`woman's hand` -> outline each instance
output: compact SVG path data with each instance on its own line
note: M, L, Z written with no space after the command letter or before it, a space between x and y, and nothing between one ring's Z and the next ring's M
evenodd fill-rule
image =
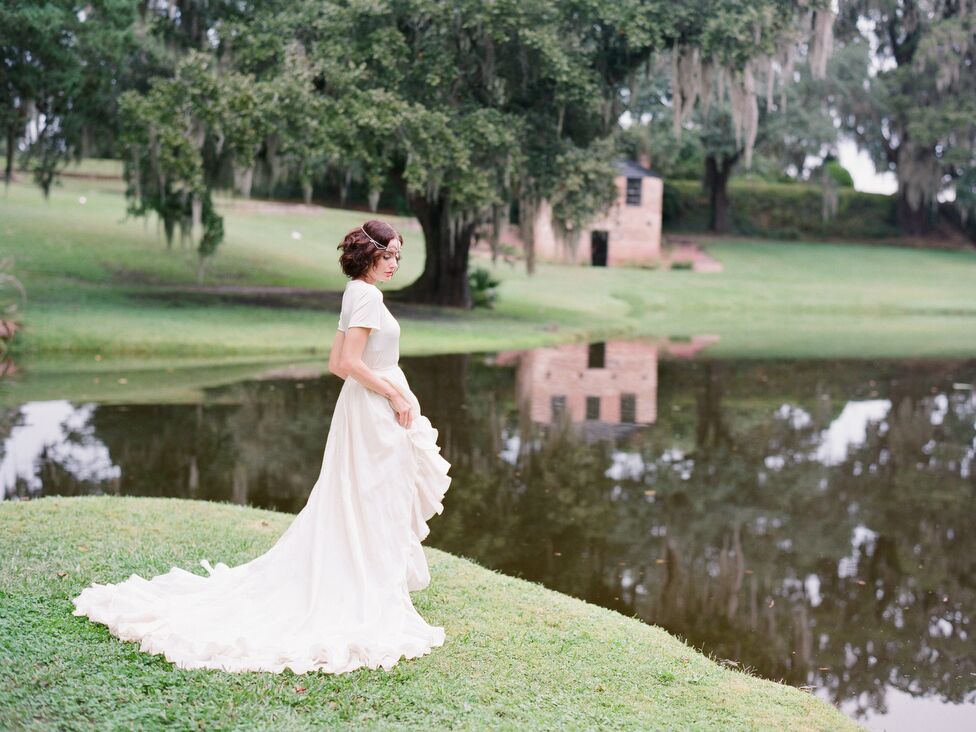
M412 424L413 418L411 410L410 403L400 389L393 381L385 377L380 377L394 389L394 396L387 398L392 407L396 415L398 423L405 428L409 429Z
M410 402L397 390L396 394L388 400L392 407L396 415L397 420L400 425L407 429L411 427L413 419Z

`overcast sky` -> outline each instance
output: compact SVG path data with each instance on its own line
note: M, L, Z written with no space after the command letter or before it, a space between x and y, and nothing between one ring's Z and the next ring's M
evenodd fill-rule
M895 174L889 171L877 173L869 156L864 152L859 150L855 142L849 139L843 139L839 145L839 162L850 172L854 182L855 190L874 193L892 194L898 189Z

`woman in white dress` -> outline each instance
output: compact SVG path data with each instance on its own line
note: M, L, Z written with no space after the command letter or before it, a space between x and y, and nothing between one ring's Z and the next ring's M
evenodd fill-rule
M200 575L175 567L148 580L134 573L119 584L93 583L73 599L75 614L106 625L121 640L140 642L141 651L161 655L180 668L208 668L234 672L252 671L345 673L361 667L389 669L401 659L422 656L444 643L444 628L430 625L414 609L409 593L427 587L431 579L421 543L428 533L427 520L443 510L442 501L452 479L436 441L438 434L421 410L398 364L400 325L385 306L377 282L388 281L396 271L404 240L388 223L372 220L346 235L339 262L349 277L328 368L345 380L336 403L319 476L304 507L271 549L257 558L234 567L200 560L208 575Z

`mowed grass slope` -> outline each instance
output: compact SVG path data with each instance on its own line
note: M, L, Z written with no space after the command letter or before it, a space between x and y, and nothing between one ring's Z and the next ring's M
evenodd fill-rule
M660 629L521 580L509 578L443 552L427 549L433 576L431 587L413 595L416 607L429 622L445 626L447 642L427 656L398 664L391 672L362 670L336 677L321 673L235 674L206 670L184 671L110 635L105 626L72 615L72 598L91 582L119 582L135 572L147 578L176 566L202 574L200 558L236 565L269 549L294 517L247 507L182 500L103 496L0 503L0 672L0 728L9 729L322 729L353 723L379 729L552 729L841 730L858 728L833 707L805 692L721 667Z
M891 356L970 355L976 352L976 255L971 251L934 251L879 246L735 241L716 243L709 250L726 268L719 274L639 269L540 265L534 277L527 276L522 265L499 264L493 271L502 281L499 304L493 311L404 307L387 299L403 325L402 351L407 354L487 350L629 335L684 336L710 334L722 338L710 351L718 355L797 356ZM191 248L167 251L154 221L127 218L119 183L69 180L45 203L37 189L25 183L12 185L0 201L0 254L14 254L17 274L28 288L27 329L17 347L24 354L146 355L159 358L226 355L285 356L327 353L335 331L340 293L346 282L337 265L337 242L368 216L359 212L222 201L228 236L207 270L207 285L310 288L334 293L322 301L244 301L211 293L186 294L171 291L196 283L196 257ZM386 290L408 284L422 269L423 241L415 221L395 219L407 238L401 270ZM476 254L474 264L491 267L485 255Z

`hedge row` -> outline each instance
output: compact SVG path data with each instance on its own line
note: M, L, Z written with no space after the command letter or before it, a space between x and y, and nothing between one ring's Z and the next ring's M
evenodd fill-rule
M728 188L729 204L728 213L729 233L783 239L827 238L860 239L879 239L899 236L900 232L895 221L896 205L894 196L856 192L848 188L839 188L836 214L827 221L822 219L823 197L821 186L806 184L785 184L748 181L731 181ZM700 182L683 180L664 180L663 222L666 232L698 232L707 230L709 221L709 199Z

